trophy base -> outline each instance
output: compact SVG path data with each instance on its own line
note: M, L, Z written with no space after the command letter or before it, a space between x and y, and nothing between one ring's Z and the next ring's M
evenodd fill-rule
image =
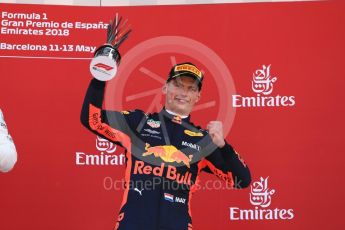
M90 64L90 71L93 76L97 79L101 81L108 81L115 77L117 70L117 66L119 65L121 58L120 53L110 45L106 44L96 49L94 57Z
M108 81L114 78L117 72L117 65L115 61L106 56L98 56L94 58L93 58L90 64L90 71L93 77L101 81Z

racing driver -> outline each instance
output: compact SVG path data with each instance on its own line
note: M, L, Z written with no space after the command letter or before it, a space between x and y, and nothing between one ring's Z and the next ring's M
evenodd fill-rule
M110 111L102 109L104 95L106 83L92 78L84 100L81 115L81 121L83 125L94 133L124 147L126 155L125 189L119 214L114 229L125 230L192 230L191 209L191 201L192 193L196 191L198 186L198 177L202 171L213 174L222 179L232 188L243 188L248 187L251 181L250 171L244 162L228 142L224 140L222 124L220 121L210 121L205 131L191 122L190 113L200 98L203 79L203 74L193 63L185 62L173 66L163 87L163 92L165 96L165 106L157 113L147 114L140 110L128 111Z

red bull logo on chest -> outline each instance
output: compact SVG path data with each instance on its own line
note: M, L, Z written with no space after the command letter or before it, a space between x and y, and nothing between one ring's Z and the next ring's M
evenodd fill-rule
M157 176L164 177L168 179L173 180L179 183L191 185L191 178L192 174L188 171L183 173L179 173L176 167L171 165L167 165L162 162L160 166L153 167L152 165L145 164L145 161L136 161L133 174L144 174L148 175L151 174ZM190 164L193 155L186 156L183 152L179 151L176 147L172 145L158 146L151 147L147 143L145 149L147 151L142 154L142 156L147 156L152 155L156 157L161 157L162 161L170 163L174 162L183 164L189 168L190 168ZM167 170L163 170L166 166Z
M174 166L169 165L168 164L166 172L164 169L165 167L165 163L161 163L161 165L159 166L154 167L151 165L145 164L145 162L141 161L136 161L135 164L133 174L141 174L152 175L166 178L177 182L178 183L182 184L191 185L191 180L192 174L189 172L181 173L177 172L177 168Z
M185 165L189 168L190 168L190 163L192 159L193 155L186 156L182 151L178 150L175 146L171 145L157 146L152 147L151 148L149 144L146 144L145 150L147 151L143 153L143 156L154 155L155 157L159 157L165 162L174 162L181 163Z

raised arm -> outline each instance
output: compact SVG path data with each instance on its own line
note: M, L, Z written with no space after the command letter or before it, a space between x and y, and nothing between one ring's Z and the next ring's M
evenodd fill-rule
M220 178L226 181L231 187L239 189L248 187L251 182L251 175L248 167L238 153L234 150L232 146L225 141L225 145L221 148L217 148L208 156L203 160L204 167L204 171L214 174Z
M94 133L120 145L127 148L130 141L129 132L128 126L126 120L121 112L115 111L111 111L103 110L102 107L104 96L105 87L106 83L95 79L92 79L89 85L83 104L80 119L82 124L87 128Z
M251 175L249 169L240 156L233 148L233 147L224 140L222 123L219 121L210 121L207 127L208 131L207 139L209 138L208 152L214 151L204 159L203 162L204 171L213 173L219 177L227 182L231 187L238 188L244 188L249 186L251 181Z

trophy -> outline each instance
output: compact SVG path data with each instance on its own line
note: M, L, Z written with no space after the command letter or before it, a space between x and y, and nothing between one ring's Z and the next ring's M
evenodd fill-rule
M127 18L121 25L122 17L119 18L117 12L114 20L110 22L107 28L107 40L105 44L101 46L95 51L94 56L90 64L90 71L93 76L97 79L101 81L106 81L110 80L115 77L119 65L121 60L121 56L118 49L123 42L127 39L129 34L132 31L126 26L127 22Z

